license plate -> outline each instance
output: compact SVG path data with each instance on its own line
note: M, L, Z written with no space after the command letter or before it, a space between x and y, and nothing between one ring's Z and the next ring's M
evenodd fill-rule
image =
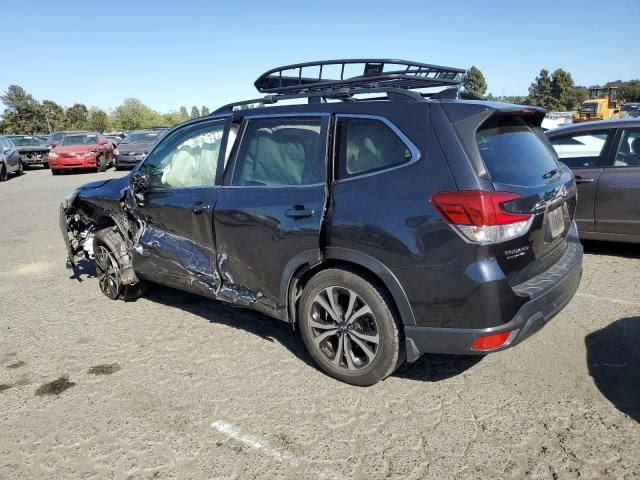
M556 238L564 232L565 226L563 213L562 208L557 208L552 210L547 213L548 220L550 228L551 237Z

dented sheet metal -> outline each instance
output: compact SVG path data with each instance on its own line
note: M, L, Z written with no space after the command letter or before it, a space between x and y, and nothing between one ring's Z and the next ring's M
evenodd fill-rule
M170 232L166 225L155 225L150 220L150 216L140 207L141 201L119 179L109 182L95 182L67 195L60 208L60 226L71 266L75 268L79 261L93 259L93 240L95 233L103 228L114 228L119 234L120 244L115 247L120 251L114 252L122 268L121 277L123 285L134 284L144 278L238 305L248 306L260 301L264 303L262 310L274 311L278 308L276 304L266 300L262 294L234 283L226 264L226 255L215 250L212 231L208 242L202 230L193 234L198 241ZM212 224L205 224L207 228L213 228Z

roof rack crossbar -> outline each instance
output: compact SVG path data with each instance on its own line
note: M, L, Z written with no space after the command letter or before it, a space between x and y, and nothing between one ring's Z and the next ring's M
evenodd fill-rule
M257 79L254 85L262 93L295 94L306 92L329 91L346 87L376 88L383 87L413 89L444 86L449 87L460 85L465 70L457 68L413 62L403 60L383 59L349 59L347 60L332 60L294 64L275 68L266 72ZM340 78L323 78L327 70L326 66L340 66ZM362 68L362 74L351 77L345 79L345 68L348 64L353 69ZM304 69L318 68L318 75L308 76L302 74Z

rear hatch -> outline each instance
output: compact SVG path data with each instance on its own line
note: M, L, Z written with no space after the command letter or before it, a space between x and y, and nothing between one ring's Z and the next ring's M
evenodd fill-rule
M441 103L444 113L456 133L462 147L460 161L452 157L450 164L460 192L444 193L443 198L431 198L434 204L448 223L469 243L482 244L481 254L496 258L510 285L514 286L526 281L548 269L561 258L567 249L567 238L575 212L576 202L576 186L571 171L557 160L557 155L540 127L546 111L537 108L495 103L450 101Z
M567 237L575 211L577 197L575 183L571 171L557 160L553 150L537 123L537 116L505 114L498 114L491 117L481 125L476 134L477 146L493 188L497 191L515 193L518 198L503 205L504 209L510 213L531 214L532 218L528 232L521 236L494 245L495 255L510 284L514 285L525 281L549 268L561 258L567 247Z

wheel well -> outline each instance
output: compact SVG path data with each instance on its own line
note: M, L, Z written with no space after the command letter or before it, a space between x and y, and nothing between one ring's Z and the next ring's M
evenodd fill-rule
M321 271L328 269L339 269L348 270L361 276L384 292L395 315L400 318L398 307L393 296L386 285L378 275L369 269L359 264L345 260L339 259L328 259L319 264L312 267L306 264L296 270L289 283L289 289L287 297L288 305L289 320L292 325L297 324L297 306L303 290L305 286L311 278Z

